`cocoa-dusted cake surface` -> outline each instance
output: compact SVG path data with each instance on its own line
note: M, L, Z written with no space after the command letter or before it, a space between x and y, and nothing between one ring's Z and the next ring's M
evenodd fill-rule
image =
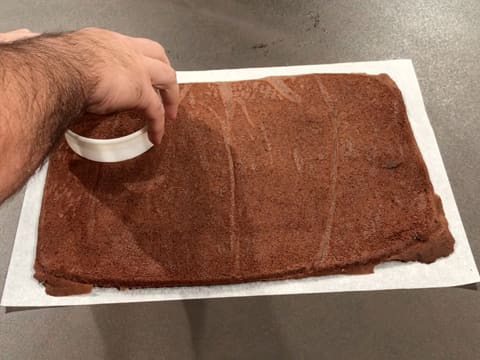
M431 262L452 252L454 241L449 231L440 200L434 192L423 160L413 137L400 91L387 75L337 74L319 74L235 82L190 84L181 85L181 102L177 121L167 122L163 143L139 157L121 163L105 164L84 160L73 153L63 141L51 156L40 217L35 274L52 296L89 292L93 286L122 287L148 287L213 284L306 277L326 274L371 272L376 264L391 260ZM111 138L112 127L91 118L75 125L75 131L92 137ZM124 135L125 130L136 130L142 123L135 113L126 113L106 118Z

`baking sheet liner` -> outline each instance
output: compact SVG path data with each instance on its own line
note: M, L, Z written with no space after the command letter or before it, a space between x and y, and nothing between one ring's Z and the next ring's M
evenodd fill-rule
M42 167L28 182L2 298L1 305L24 307L73 305L159 301L187 299L216 298L269 295L316 293L418 288L449 287L479 282L480 278L455 201L431 124L426 113L420 89L411 60L391 60L383 61L319 65L178 72L178 82L207 82L245 80L278 75L293 75L313 73L367 73L371 74L388 73L402 92L408 115L414 134L427 166L436 193L441 197L451 233L456 240L454 253L429 265L413 262L405 263L393 262L381 264L375 268L375 273L364 275L336 275L290 280L259 282L230 285L223 285L124 290L95 288L90 294L65 297L53 297L46 294L43 286L33 278L33 268L41 203L48 164Z

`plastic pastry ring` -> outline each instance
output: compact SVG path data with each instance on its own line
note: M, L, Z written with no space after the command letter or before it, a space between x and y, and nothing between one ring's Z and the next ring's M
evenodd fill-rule
M69 130L65 133L66 141L72 150L81 157L94 161L101 162L118 162L134 158L144 153L154 145L149 140L146 126L140 130L125 136L111 139L95 139L81 136Z

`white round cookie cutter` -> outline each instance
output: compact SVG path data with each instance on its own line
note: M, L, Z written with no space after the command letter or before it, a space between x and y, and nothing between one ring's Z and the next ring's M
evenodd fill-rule
M97 139L81 136L68 129L64 136L68 144L73 151L80 156L89 160L100 162L118 162L134 158L144 153L153 146L148 137L147 127L143 128L126 136L116 138L106 139Z

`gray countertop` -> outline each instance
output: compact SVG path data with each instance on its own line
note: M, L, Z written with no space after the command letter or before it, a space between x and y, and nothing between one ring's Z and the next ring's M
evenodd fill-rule
M480 76L480 1L345 1L256 1L250 0L144 1L3 0L0 4L0 32L22 27L38 31L59 31L89 26L105 27L135 36L150 37L164 44L175 67L179 70L327 63L400 58L413 58L427 108L442 154L457 202L477 263L480 256L479 138L480 134L478 80ZM0 359L242 359L293 359L477 359L480 341L480 297L479 292L455 288L443 289L266 297L42 309L7 313L0 308ZM0 284L2 288L9 260L23 196L21 192L0 206Z

